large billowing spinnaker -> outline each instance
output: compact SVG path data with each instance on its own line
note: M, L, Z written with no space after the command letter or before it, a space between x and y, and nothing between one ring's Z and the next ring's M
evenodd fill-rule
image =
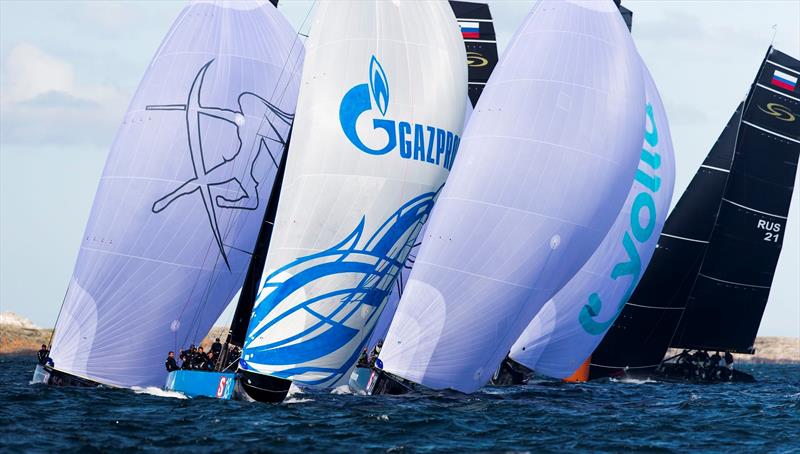
M248 331L241 366L245 371L299 382L307 386L331 386L348 374L376 321L409 252L459 149L467 89L466 55L455 18L446 2L355 1L319 2L307 46L307 55L298 110L274 232L266 264L264 285L258 297Z
M497 65L469 122L456 165L437 203L406 289L380 355L385 371L431 388L450 388L470 393L488 382L505 354L543 304L580 269L609 230L629 191L640 156L643 137L645 97L640 58L613 2L565 2L543 1L536 4Z
M674 157L667 117L654 82L643 65L647 103L645 112L646 120L640 162L627 199L614 224L596 251L581 269L540 311L512 347L509 356L514 360L541 374L559 378L567 378L586 360L599 343L626 303L650 261L670 206L674 182Z
M268 2L220 2L200 1L189 4L178 17L146 71L120 127L105 166L71 280L55 330L51 355L57 370L105 384L120 386L163 386L166 374L163 363L166 352L201 340L241 286L295 111L304 48L286 19Z

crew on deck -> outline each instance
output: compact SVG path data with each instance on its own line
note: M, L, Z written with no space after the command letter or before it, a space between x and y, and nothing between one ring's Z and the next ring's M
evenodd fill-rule
M169 372L175 371L180 369L177 363L174 355L174 351L170 351L166 360L165 363L166 370Z
M717 350L710 358L707 352L700 350L691 355L688 350L683 350L676 358L674 365L677 366L678 374L689 380L710 381L728 381L732 378L733 355L729 352L725 352L724 356L724 367L722 363L723 358Z
M37 354L37 358L40 365L45 365L48 363L49 355L50 352L45 344L42 344L40 349Z

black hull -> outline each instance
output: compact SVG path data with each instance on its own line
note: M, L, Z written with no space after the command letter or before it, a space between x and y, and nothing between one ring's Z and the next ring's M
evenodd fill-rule
M415 391L413 384L398 377L392 375L381 370L375 369L377 373L373 384L369 392L370 395L401 395L411 393Z
M107 386L98 382L88 379L76 376L53 368L47 365L37 365L37 369L35 373L33 382L50 386L67 387L96 387Z
M603 378L626 379L651 380L662 382L683 383L715 384L720 383L752 383L756 382L755 378L750 374L734 369L729 370L720 367L713 371L706 372L691 370L682 365L670 362L663 364L657 368L646 369L634 371L630 370L626 371L618 369L602 374L595 375L589 378L592 380Z
M287 395L292 381L266 375L241 370L237 372L237 383L235 393L237 399L248 401L253 401L269 403L279 403L283 401Z
M492 378L490 383L495 386L502 386L523 385L527 383L533 375L533 371L525 366L515 361L507 356L501 363L498 369Z

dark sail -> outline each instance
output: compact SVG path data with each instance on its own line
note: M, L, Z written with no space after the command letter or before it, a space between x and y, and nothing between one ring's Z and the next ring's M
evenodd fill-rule
M498 55L496 37L491 14L487 3L475 3L463 1L449 1L450 5L459 23L465 43L468 66L468 91L471 103L475 106L492 72L498 61ZM469 24L477 24L477 29L473 29Z
M776 69L795 78L800 68L797 61L771 48L745 101L740 105L668 219L651 263L632 297L592 357L591 378L606 376L621 369L648 369L658 366L670 346L699 349L750 352L767 299L782 241L798 161L800 131L796 112L800 112L800 98L794 95L796 87L781 86L781 80L773 81Z
M614 0L614 1L622 16L630 32L632 28L632 20L633 12L625 7L621 5L621 0Z
M290 129L276 175L257 240L231 324L226 344L242 347L253 308L258 292L268 250L284 176L287 156L291 139L291 129Z
M773 49L763 64L745 107L737 141L734 161L723 197L714 231L672 346L685 348L753 353L753 345L768 298L775 270L782 246L800 151L800 94L796 90L796 82L800 74L800 62Z
M663 358L677 326L711 235L730 167L732 163L735 139L740 119L741 104L729 121L667 220L650 263L634 293L592 356L590 372L592 378L600 378L625 367L644 368L657 366Z

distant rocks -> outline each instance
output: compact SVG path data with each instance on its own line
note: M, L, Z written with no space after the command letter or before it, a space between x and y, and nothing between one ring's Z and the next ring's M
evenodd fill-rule
M38 350L42 344L48 343L52 333L52 329L42 329L27 319L12 312L2 312L0 315L0 354L23 353L32 353Z
M13 312L0 312L0 325L4 325L13 328L33 330L38 330L42 328L34 324L29 320Z

